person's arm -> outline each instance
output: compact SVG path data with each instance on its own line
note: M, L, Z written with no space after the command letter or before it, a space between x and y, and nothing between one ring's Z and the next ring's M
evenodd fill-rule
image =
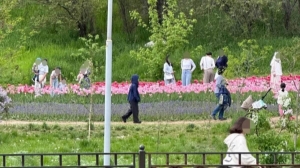
M245 137L243 136L239 136L241 137L238 137L239 144L237 144L237 147L235 152L250 152L247 146ZM242 154L241 157L241 163L244 165L256 165L256 158L254 157L250 154Z
M214 59L210 59L212 60L212 68L215 68L215 63Z
M191 72L193 72L195 70L196 66L193 60L191 59L190 58L191 63L193 67L192 66Z
M183 58L181 61L181 69L183 69Z
M203 68L203 57L202 57L199 64L200 66L201 71Z
M133 95L136 101L139 102L140 102L140 97L138 91L138 87L137 89L136 85L132 85L131 88L132 86Z
M222 84L223 77L218 77L216 80L216 86L219 88L221 88Z
M163 72L169 74L170 73L171 74L173 72L168 71L168 64L166 62L164 65Z

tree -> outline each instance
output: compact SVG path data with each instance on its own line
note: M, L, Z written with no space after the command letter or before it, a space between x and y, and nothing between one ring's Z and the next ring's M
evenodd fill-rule
M295 88L296 92L296 96L295 105L293 108L293 109L296 113L296 117L295 128L298 128L299 120L298 121L299 111L299 106L300 102L299 98L300 94L300 81L292 74L299 66L296 65L297 61L300 60L300 38L294 38L293 40L293 44L287 47L282 48L280 51L281 55L283 55L282 59L286 61L282 62L287 65L285 66L288 67L288 71L291 75L293 80L293 84ZM294 148L296 149L297 138L299 131L299 129L293 129L294 131Z
M292 12L298 1L299 0L282 0L282 6L284 13L284 26L286 30L289 30L290 26L290 24Z
M264 60L268 54L272 50L272 46L268 46L260 47L258 44L256 40L250 39L248 40L244 40L238 43L238 45L241 49L241 53L238 55L233 55L227 47L223 48L224 52L227 54L228 58L228 68L225 72L225 75L229 77L238 77L242 78L241 82L238 86L238 90L237 94L240 94L242 93L242 90L245 86L245 80L248 75L249 77L249 74L258 73L260 72L260 69L258 69L257 63ZM240 105L241 101L239 98L241 96L237 95L237 104ZM239 107L240 106L237 106L237 112Z
M236 0L217 0L216 2L216 6L217 6L223 11L231 18L232 18L236 25L238 29L247 34L250 36L252 35L252 31L254 27L255 22L258 21L265 20L265 14L263 10L265 6L270 5L269 0L242 0L244 1ZM273 3L273 1L270 2Z
M85 37L89 34L94 34L95 32L95 13L97 10L101 10L102 4L104 7L105 1L101 0L36 0L36 2L45 6L48 8L48 16L46 17L41 18L45 22L49 22L54 25L58 24L62 24L66 26L71 25L78 30L79 36L81 37Z
M143 65L148 68L143 75L148 78L153 78L157 79L161 78L162 72L161 64L166 54L171 53L175 50L181 48L188 43L187 36L192 32L193 28L193 24L197 20L188 18L183 12L178 11L177 0L171 0L167 1L167 5L164 6L164 11L169 11L164 16L164 20L161 25L159 22L159 17L156 8L157 7L156 0L148 0L149 6L149 20L150 24L148 25L142 20L141 16L138 12L134 11L130 12L132 18L138 21L138 25L143 27L151 33L151 35L149 38L154 44L154 46L147 48L143 47L139 47L138 51L132 50L130 53L133 58L140 60ZM193 10L190 10L190 16L194 15L193 14Z

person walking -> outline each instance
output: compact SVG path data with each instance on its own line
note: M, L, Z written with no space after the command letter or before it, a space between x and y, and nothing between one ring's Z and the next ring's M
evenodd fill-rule
M250 119L249 119L245 117L240 117L229 130L230 135L227 136L224 141L228 148L227 152L230 153L237 152L250 152L247 146L247 144L245 136L247 133L250 133ZM227 154L225 158L223 160L223 165L237 165L235 166L230 166L228 167L235 168L241 168L240 164L239 163L239 154ZM254 157L250 154L241 154L241 165L250 165L260 167L255 157Z
M127 119L133 114L133 122L137 124L140 124L141 122L139 119L139 108L138 104L140 101L141 100L140 97L138 90L139 82L138 83L139 77L138 75L133 75L131 78L131 86L130 86L128 94L127 99L130 105L130 107L127 113L121 117L124 123L126 123Z
M270 64L271 68L270 85L274 94L274 97L277 98L278 91L281 83L282 69L281 60L279 54L279 52L275 52L271 62Z
M175 82L175 80L173 68L171 63L169 59L169 54L166 58L166 63L165 61L163 70L164 74L164 77L165 85L172 84L176 83Z
M186 52L184 55L184 57L181 61L182 77L181 75L182 86L186 86L190 84L191 82L192 76L192 72L195 70L196 66L193 60L190 58L189 53Z
M291 98L289 96L288 91L285 90L286 85L285 83L281 83L280 87L282 88L278 91L278 96L277 100L279 112L280 117L283 117L285 115L290 115L289 119L291 120L296 119L291 115L293 115L293 111L291 107L290 108L291 104Z
M215 121L216 119L216 114L219 113L219 117L218 115L219 120L225 120L227 119L223 117L224 113L224 112L229 105L230 108L231 104L231 97L230 92L226 89L225 85L227 85L227 83L225 79L222 75L225 69L218 69L218 75L219 75L216 80L215 93L216 98L217 96L218 103L217 107L216 107L211 115L211 116ZM223 94L228 98L226 103L220 102L220 98L221 94ZM221 101L223 101L222 99Z
M214 81L214 74L213 70L215 66L215 62L213 58L212 59L212 54L213 53L209 52L205 54L207 55L201 58L200 65L201 70L204 70L203 83L209 83L213 81Z

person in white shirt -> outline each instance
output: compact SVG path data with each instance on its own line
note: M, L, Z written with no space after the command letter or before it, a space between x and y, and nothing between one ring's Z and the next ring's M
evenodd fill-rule
M50 85L52 90L51 92L51 96L55 96L54 95L55 90L57 90L59 85L59 80L61 83L61 69L60 67L56 67L52 72L50 76Z
M191 82L192 76L192 72L195 70L196 66L192 59L191 60L188 53L186 53L185 52L184 57L181 61L182 76L181 77L182 82L182 86L186 86L190 84Z
M281 60L278 52L275 52L271 62L270 64L271 68L270 85L270 86L272 89L274 94L275 94L274 96L276 99L278 92L281 81L282 71Z
M285 83L281 83L280 87L282 88L278 91L278 96L277 100L279 112L280 116L283 117L285 115L290 115L290 120L296 119L291 115L293 115L293 111L291 107L290 108L291 104L291 99L288 94L288 91L285 90L286 85Z
M228 148L227 152L229 153L238 152L250 152L247 146L245 135L245 134L250 132L250 119L249 119L245 117L240 117L234 124L230 129L230 135L228 135L224 141ZM235 168L241 168L241 166L238 166L239 164L239 155L237 154L227 154L225 158L223 160L223 165L237 165L237 166L230 166L228 167ZM250 154L241 154L241 165L260 165L257 162L256 158L254 157Z
M215 62L213 58L212 59L212 54L213 53L209 52L205 54L207 55L201 58L200 65L201 70L204 70L203 83L209 83L213 81L214 81L214 77L215 75L213 71L213 70L215 66Z
M164 77L165 85L172 84L176 83L175 82L175 80L173 68L171 63L169 59L169 54L166 58L166 63L165 61L163 70L164 74Z
M35 83L35 93L36 93L35 97L40 96L41 94L41 88L43 88L46 82L46 77L48 73L49 69L48 65L47 64L47 59L44 59L41 64L38 65L39 76L38 81L36 78Z

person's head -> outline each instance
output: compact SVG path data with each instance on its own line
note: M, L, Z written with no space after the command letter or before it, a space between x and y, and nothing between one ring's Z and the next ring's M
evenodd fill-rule
M280 56L279 52L276 52L275 55L275 59L280 59Z
M225 69L223 68L219 68L218 71L218 75L222 75L224 73Z
M169 57L169 55L166 56L166 61L165 59L166 63L168 63L169 67L171 65Z
M281 83L280 88L281 86L281 88L284 93L285 87L286 89L286 84L285 83Z
M212 53L211 52L207 52L206 55L208 56L212 56Z
M190 54L187 52L185 52L183 56L184 59L189 59L190 58Z
M230 131L229 129L230 134L236 133L243 134L241 133L245 134L250 132L250 119L245 117L240 117L233 125L230 129Z
M61 68L60 67L56 67L55 69L55 73L58 74L60 74Z
M39 58L36 58L35 64L38 65L42 62L41 58L37 57Z
M45 67L47 64L47 59L43 59L42 63Z
M135 75L132 75L131 79L131 83L134 84L136 84L138 87L139 80L139 76L137 74L133 74Z

